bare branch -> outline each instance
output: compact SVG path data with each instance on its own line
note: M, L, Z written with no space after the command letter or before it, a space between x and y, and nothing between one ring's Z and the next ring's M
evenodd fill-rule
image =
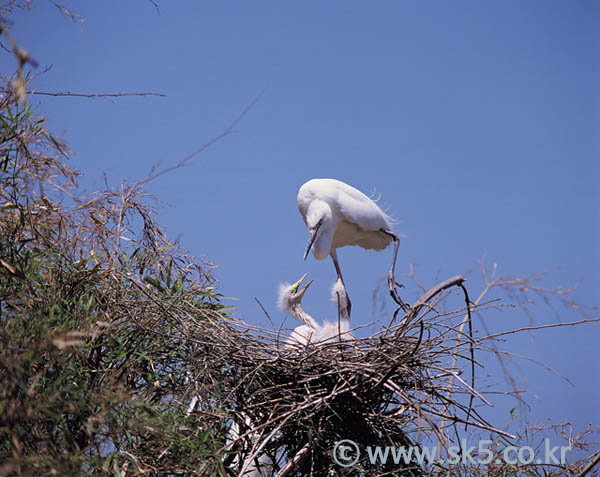
M158 3L153 0L149 0L152 5L153 5L156 10L157 13L160 17L160 12L159 8Z
M206 143L184 158L175 164L160 171L152 174L148 177L133 184L133 187L137 187L147 183L173 170L180 168L196 156L221 139L232 133L236 125L240 123L250 110L256 105L263 95L264 91L262 91L251 101L233 121L219 134L211 139Z
M600 318L592 318L572 322L558 323L554 323L542 325L529 326L492 334L477 339L476 341L479 342L485 341L499 337L513 334L525 331L539 330L544 329L560 327L573 326L589 323L600 322Z
M410 309L403 319L402 322L410 321L416 317L423 306L428 303L438 294L445 290L454 286L459 286L463 284L465 280L462 275L456 275L436 285L430 289L420 298L417 301Z
M48 1L55 6L61 13L74 22L80 30L84 30L83 29L81 24L86 20L73 10L67 8L63 5L58 3L53 0Z
M597 451L595 456L584 468L578 475L578 477L584 477L591 470L600 462L600 450L598 451Z
M122 93L73 93L68 91L60 92L50 92L32 91L28 91L27 94L32 95L38 95L58 97L74 97L97 98L111 98L133 96L147 96L166 97L166 94L160 93L150 92L130 93L132 92Z

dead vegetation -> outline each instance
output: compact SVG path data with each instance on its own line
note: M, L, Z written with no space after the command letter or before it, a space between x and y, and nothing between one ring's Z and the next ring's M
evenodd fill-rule
M285 344L279 334L267 329L243 328L244 340L231 344L226 338L213 340L213 352L229 363L231 372L219 378L229 392L224 397L228 414L243 429L238 439L229 441L226 449L233 454L224 462L233 467L231 476L265 464L269 470L275 461L281 475L374 475L447 475L447 471L470 475L521 475L524 466L498 465L495 461L506 447L528 439L511 435L502 429L503 423L495 425L486 421L478 412L494 399L477 390L483 382L473 373L482 354L495 352L498 337L525 330L580 324L595 320L536 326L475 338L471 331L471 314L497 306L496 301L484 302L485 293L494 287L505 287L517 281L520 293L539 293L541 289L529 280L494 276L474 303L469 300L462 276L455 276L428 290L405 313L399 307L389 324L368 338L306 346ZM367 447L380 445L394 447L437 446L437 457L448 458L448 447L459 444L463 438L476 443L483 436L494 438L494 459L489 465L451 466L435 464L427 466L419 465L415 459L384 464L370 461ZM349 438L359 446L361 459L349 469L342 469L332 457L336 442ZM526 470L533 475L577 475L583 464L573 461L571 452L568 466L530 466ZM456 289L465 301L465 306L451 311L440 311L452 291ZM555 295L555 290L542 290L542 294ZM576 446L582 444L582 439L571 440Z
M237 475L271 458L268 472L282 475L585 475L599 460L587 434L573 436L567 426L555 429L589 457L580 461L571 455L566 465L465 465L419 464L414 457L405 462L370 462L366 446L437 446L439 457L463 438L492 435L494 458L507 446L532 442L532 428L515 437L503 430L504 423L487 423L481 411L494 397L485 394L477 371L482 353L499 353L499 339L514 333L552 326L582 325L598 319L590 318L574 323L535 325L484 336L474 336L472 316L499 304L486 298L490 289L503 288L518 306L528 307L531 297L569 299L569 291L544 289L532 278L500 277L492 270L481 293L471 301L462 276L453 277L429 289L405 311L399 307L372 337L308 346L284 346L285 336L275 329L257 328L229 317L214 284L210 263L199 262L168 240L158 225L143 184L181 165L212 143L207 144L177 164L133 184L121 183L89 194L78 190L78 173L68 166L68 148L49 133L44 121L27 104L27 61L20 61L16 76L7 79L0 107L0 475ZM333 460L333 448L342 438L356 441L362 456L352 467L342 468ZM246 110L215 140L227 135ZM235 421L240 435L233 439L230 428Z

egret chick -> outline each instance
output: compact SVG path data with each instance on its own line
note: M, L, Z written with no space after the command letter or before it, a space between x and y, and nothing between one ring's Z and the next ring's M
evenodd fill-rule
M366 249L383 250L393 241L395 245L393 261L388 277L388 284L391 295L400 306L406 307L396 292L394 278L396 258L399 245L399 237L392 230L392 220L374 201L357 189L336 179L311 179L300 187L297 198L299 210L308 229L309 239L304 256L305 260L311 250L315 258L322 261L329 255L333 261L338 279L345 286L338 260L336 249L348 245L356 245ZM347 315L351 313L351 303L346 291Z
M300 289L299 287L308 274L304 274L298 281L291 285L286 284L281 285L279 295L279 307L293 317L305 324L294 329L290 337L285 341L288 343L305 344L312 343L317 344L338 337L341 339L352 339L352 335L349 332L350 326L349 317L347 313L347 296L343 283L338 279L332 289L332 300L338 304L338 308L340 315L339 323L327 322L322 326L310 315L304 311L301 301L306 291L313 281L312 279L303 287Z

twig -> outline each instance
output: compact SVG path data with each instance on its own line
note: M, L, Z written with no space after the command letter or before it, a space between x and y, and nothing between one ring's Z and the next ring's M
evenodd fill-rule
M254 297L255 300L258 304L268 319L272 327L275 328L274 322L272 320L269 314L265 308L256 296L255 299Z
M63 5L58 3L53 0L49 0L62 14L69 18L78 26L81 31L82 29L81 24L84 20L79 14L74 11L67 8Z
M583 477L591 470L600 462L600 450L598 451L597 451L595 456L583 469L578 475L578 477Z
M158 4L153 0L149 0L155 8L158 15L160 16L160 12Z
M469 390L471 394L476 396L480 399L487 405L491 407L493 407L493 405L471 386L469 386L456 372L448 371ZM472 400L469 405L469 410L471 409L472 405ZM469 416L469 414L468 413L467 416L467 420Z
M587 323L600 322L600 318L592 318L571 322L559 323L540 325L530 326L502 332L491 334L484 337L479 338L475 341L479 342L484 341L495 338L525 331L537 330L551 328L580 325Z
M399 356L395 363L391 367L386 373L376 384L373 388L377 388L382 385L386 383L393 374L404 362L404 356ZM424 326L422 321L420 321L420 330L419 337L415 345L412 350L409 354L409 356L413 356L418 349L421 343L423 335Z
M403 323L408 322L415 318L418 314L421 308L427 304L430 300L438 294L447 289L454 286L459 286L463 284L465 280L462 275L456 275L436 285L427 291L410 309L403 319Z
M295 455L281 470L278 474L278 477L285 477L289 474L291 475L295 469L294 468L300 463L305 460L310 449L309 443L306 443Z
M138 92L114 93L73 93L68 91L60 92L27 91L27 94L32 95L40 95L58 97L82 97L91 98L114 97L141 96L149 96L166 97L166 94L161 93L149 92L144 92L136 93Z
M459 286L461 288L464 294L465 301L467 310L468 324L469 330L469 351L471 360L471 386L474 390L475 384L475 358L474 354L473 331L472 324L471 305L468 293L466 288L462 282ZM468 422L472 410L472 406L474 397L474 393L470 395L468 410L466 418ZM466 423L465 428L466 430Z
M231 123L219 134L211 139L206 143L175 164L153 174L146 178L135 183L132 187L137 187L147 183L173 170L180 168L197 155L202 152L215 143L226 136L232 133L235 126L240 123L247 114L258 102L264 93L264 89L253 99Z
M487 424L474 421L469 421L461 418L457 416L453 416L451 420L469 425L480 428L480 429L487 430L510 439L516 439L516 436ZM445 417L445 415L436 411L432 409L428 409L427 411L432 414L437 415L441 417Z

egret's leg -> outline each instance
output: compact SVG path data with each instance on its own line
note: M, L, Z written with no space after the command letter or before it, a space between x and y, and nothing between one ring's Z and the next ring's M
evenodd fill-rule
M346 310L348 318L350 317L351 309L351 302L342 276L340 267L338 262L336 249L332 248L330 255L333 261L336 271L337 277L341 282L343 284L347 299Z
M409 307L405 304L399 296L396 289L395 274L395 268L397 257L398 249L400 244L400 240L399 236L392 232L384 229L379 230L393 239L394 243L394 248L392 265L391 266L388 277L388 285L390 294L396 303L405 311L407 311Z

